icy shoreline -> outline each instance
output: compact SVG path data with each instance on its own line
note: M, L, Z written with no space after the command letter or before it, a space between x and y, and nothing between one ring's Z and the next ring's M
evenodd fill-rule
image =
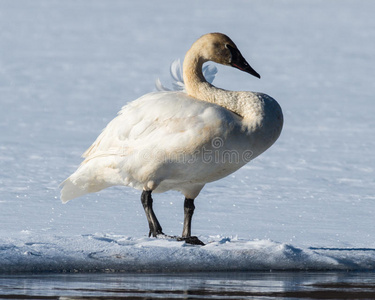
M37 236L26 239L0 239L0 273L42 272L186 272L209 271L256 271L281 270L285 271L358 270L375 270L375 249L333 248L296 248L291 245L265 240L245 240L220 237L213 237L201 238L208 244L204 246L193 246L170 239L136 238L114 235L101 235L97 234L68 237L50 236Z

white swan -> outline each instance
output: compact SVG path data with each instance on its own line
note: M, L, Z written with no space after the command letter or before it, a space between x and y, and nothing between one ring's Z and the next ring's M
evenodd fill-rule
M224 34L210 33L199 38L186 54L183 65L183 82L175 73L175 78L182 91L162 91L147 94L123 107L116 118L111 121L88 150L82 155L85 159L76 171L62 183L61 200L65 203L71 199L115 185L124 185L143 190L141 198L149 224L150 235L156 236L164 233L153 211L151 193L172 190L180 191L185 197L184 208L185 214L182 237L187 242L201 244L197 237L191 237L191 220L194 209L194 200L206 183L220 179L237 170L271 146L280 135L283 123L282 111L278 103L268 95L252 92L239 92L220 89L207 82L202 72L202 67L205 62L210 61L234 67L260 78L259 74L252 69L231 39Z

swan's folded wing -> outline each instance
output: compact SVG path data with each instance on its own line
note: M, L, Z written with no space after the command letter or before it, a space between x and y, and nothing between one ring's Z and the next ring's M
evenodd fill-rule
M158 154L160 156L169 153L191 153L209 143L216 137L225 138L234 127L236 115L217 105L195 99L182 92L157 92L148 94L123 107L118 116L110 122L90 148L83 155L87 160L104 155L115 155L124 156L137 153L154 157ZM153 156L149 155L152 151Z

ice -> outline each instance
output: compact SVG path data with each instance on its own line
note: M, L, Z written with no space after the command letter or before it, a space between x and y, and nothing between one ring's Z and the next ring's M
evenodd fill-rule
M112 2L90 1L68 2L39 0L31 1L0 1L0 221L0 271L127 270L168 268L185 270L266 269L374 269L375 229L375 153L374 59L375 37L374 3L370 1L262 1L232 1L230 5L223 1L186 2L162 1ZM123 105L153 90L156 78L170 87L169 66L174 59L182 56L199 35L214 31L226 33L233 39L249 63L263 78L259 80L237 70L219 66L214 83L218 87L234 90L250 90L264 92L275 98L283 108L285 124L281 137L271 149L231 176L206 186L197 199L192 231L209 245L202 247L192 247L180 242L147 238L148 229L138 191L123 187L116 187L72 201L65 205L60 203L58 185L75 170L81 161L80 156ZM179 193L169 192L155 196L154 208L165 233L169 235L181 235L183 215L183 198Z
M65 237L46 235L38 236L32 235L26 238L2 240L0 252L4 260L0 266L0 272L36 272L40 271L59 272L92 272L96 271L109 272L182 272L207 271L293 270L372 270L375 266L375 249L359 248L311 248L305 249L297 248L291 245L265 240L242 240L237 238L209 237L205 240L206 246L193 246L167 238L150 238L144 237L138 238L106 234L91 234L87 235Z

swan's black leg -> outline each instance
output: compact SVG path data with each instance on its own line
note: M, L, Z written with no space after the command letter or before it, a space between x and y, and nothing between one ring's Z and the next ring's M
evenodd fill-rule
M151 196L151 191L143 191L141 197L141 201L144 208L145 212L149 225L149 230L150 228L149 234L149 238L151 235L155 237L159 234L163 234L162 229L157 219L152 207L153 201L152 197Z
M184 221L182 237L177 240L185 241L187 243L197 245L205 245L204 243L199 240L196 236L191 236L191 223L193 214L195 209L194 200L195 199L191 199L185 198L184 205Z
M184 205L184 220L182 238L189 237L191 236L191 223L193 214L195 209L194 200L195 199L191 199L185 198Z

